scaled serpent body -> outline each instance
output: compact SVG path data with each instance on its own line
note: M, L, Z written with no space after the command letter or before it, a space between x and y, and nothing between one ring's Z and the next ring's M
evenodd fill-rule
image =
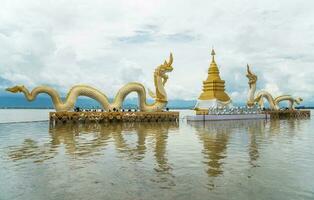
M247 66L247 75L246 75L249 80L249 88L247 104L250 108L251 107L253 106L256 101L262 109L263 107L264 109L264 98L268 101L270 109L275 110L279 110L280 108L279 103L284 101L288 101L288 107L289 109L293 109L295 108L295 104L300 104L300 102L304 100L301 97L295 98L290 95L282 95L275 98L268 92L266 91L259 91L255 97L256 88L257 76L250 71L249 66Z
M166 82L168 77L166 74L167 72L171 72L173 69L171 65L174 60L171 53L169 62L165 61L166 62L155 69L154 76L155 94L149 90L150 95L156 100L150 104L146 102L146 89L142 84L134 82L129 83L119 89L112 103L109 102L109 98L103 93L97 89L87 85L77 85L72 87L63 101L58 92L54 89L50 87L46 86L41 86L35 87L30 93L27 88L22 85L9 88L5 90L15 93L20 92L24 93L27 100L32 101L36 99L37 95L41 93L45 93L50 96L56 111L69 111L73 109L77 100L78 96L84 96L89 97L99 102L103 109L107 111L121 108L124 100L128 94L132 92L136 92L138 96L138 100L139 110L147 112L162 110L167 104L167 95L165 91L164 86Z

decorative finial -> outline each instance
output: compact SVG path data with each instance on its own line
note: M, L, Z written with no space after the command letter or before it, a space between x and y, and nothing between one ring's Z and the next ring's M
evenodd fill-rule
M216 55L213 47L212 48L211 54L212 56L212 62L215 62L214 57Z
M212 56L216 55L214 49L212 48L211 54Z

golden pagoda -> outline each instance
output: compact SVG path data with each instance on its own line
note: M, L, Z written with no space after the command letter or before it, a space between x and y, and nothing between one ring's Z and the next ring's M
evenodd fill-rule
M227 106L231 101L230 97L228 95L225 91L225 81L220 78L219 71L218 67L215 61L215 52L213 48L211 52L212 58L212 60L209 67L208 71L208 75L207 79L203 82L203 91L199 97L197 103L195 107L195 110L200 111L208 111L209 108L222 107ZM202 114L204 113L197 112L197 114Z

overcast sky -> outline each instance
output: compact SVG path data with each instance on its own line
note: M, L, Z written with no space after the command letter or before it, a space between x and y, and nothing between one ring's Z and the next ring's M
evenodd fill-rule
M200 93L203 79L206 79L210 56L211 45L216 49L216 61L220 68L221 76L226 82L226 89L235 102L245 101L248 87L246 74L246 63L250 64L253 71L259 76L258 89L266 89L278 95L286 93L303 97L305 102L314 102L314 11L314 0L265 0L261 1L245 0L173 0L169 1L131 0L120 1L116 0L107 1L101 0L49 1L45 0L29 1L0 0L0 91L4 95L3 88L21 83L30 88L43 84L52 86L64 93L74 84L90 84L105 92L108 96L113 96L121 86L130 81L137 81L153 89L153 70L165 60L173 51L174 59L174 71L170 73L166 88L170 99L196 99Z

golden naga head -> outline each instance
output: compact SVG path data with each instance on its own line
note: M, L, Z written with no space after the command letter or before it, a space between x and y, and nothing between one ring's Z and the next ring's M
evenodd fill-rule
M160 70L164 73L171 72L173 69L172 65L173 61L173 57L172 53L170 53L170 57L168 62L165 60L163 64L159 66L159 70Z
M6 88L6 92L7 91L14 93L23 92L24 88L25 88L24 85L19 85L21 86L16 86L8 88Z
M249 82L249 86L251 89L251 85L256 83L257 81L257 76L251 72L248 63L247 66L247 75L246 75L249 80L248 84Z
M295 99L295 102L298 106L303 100L303 99L299 97Z

